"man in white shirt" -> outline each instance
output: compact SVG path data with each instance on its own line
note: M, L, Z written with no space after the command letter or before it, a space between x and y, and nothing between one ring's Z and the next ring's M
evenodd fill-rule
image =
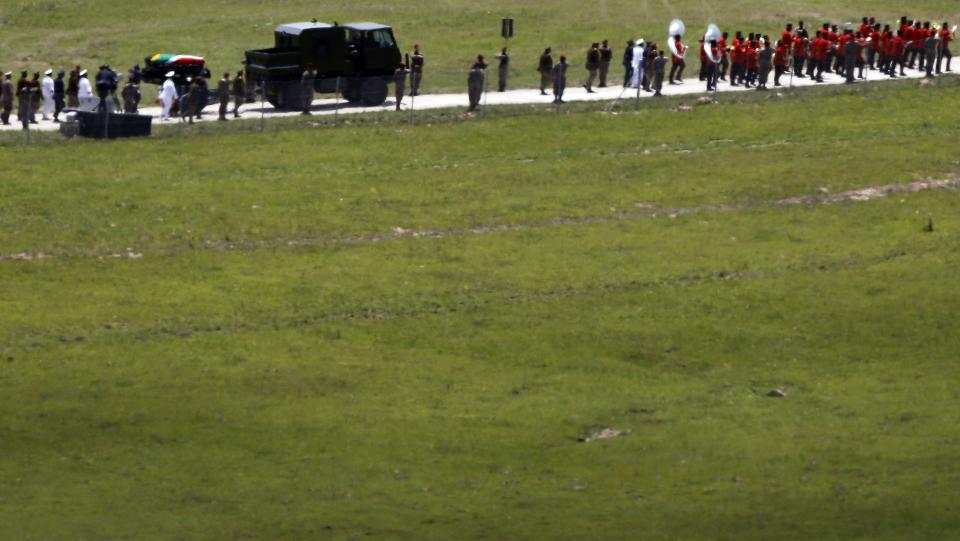
M93 97L92 87L87 76L87 70L82 70L79 75L78 99L82 100L85 98L89 98Z

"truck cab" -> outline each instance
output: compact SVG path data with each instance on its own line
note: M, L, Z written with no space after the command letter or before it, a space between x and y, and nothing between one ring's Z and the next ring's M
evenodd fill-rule
M296 109L302 107L300 80L308 65L313 63L317 72L315 91L324 93L339 92L350 102L360 102L366 105L380 105L387 99L389 82L392 74L401 61L401 56L391 28L381 24L368 22L341 24L331 24L314 21L278 25L274 33L275 43L273 48L246 51L246 67L248 82L263 90L265 98L276 107Z

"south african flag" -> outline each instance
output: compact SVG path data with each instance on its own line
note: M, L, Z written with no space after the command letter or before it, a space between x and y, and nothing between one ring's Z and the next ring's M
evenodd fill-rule
M155 65L182 66L192 66L197 65L202 66L205 62L204 58L191 55L163 54L157 54L149 58L149 63Z

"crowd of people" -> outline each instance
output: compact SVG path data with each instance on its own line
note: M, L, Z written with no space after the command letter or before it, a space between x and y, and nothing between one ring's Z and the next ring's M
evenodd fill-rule
M860 25L846 24L842 30L838 24L824 23L812 33L801 20L797 25L788 24L775 42L765 34L736 32L732 40L727 32L714 36L706 35L699 40L700 81L705 82L708 91L716 90L719 81L729 81L730 85L766 90L772 72L775 86L781 86L784 74L824 82L823 73L833 73L845 78L847 84L866 77L865 70L877 70L889 77L906 76L905 69L918 69L929 77L952 71L950 44L955 37L956 27L950 28L947 21L938 26L928 21L912 20L905 16L895 25L877 23L874 18L864 17ZM665 70L664 51L659 49L656 42L628 41L623 55L624 85L661 95ZM669 84L682 84L688 48L679 34L669 37L671 65ZM541 57L541 73L545 73L546 61ZM588 72L591 57L588 51Z
M774 86L782 86L784 75L824 82L824 73L838 74L849 84L866 77L865 70L876 70L891 78L906 76L905 69L917 69L929 77L951 71L951 46L957 27L950 28L947 21L939 25L902 16L898 24L883 24L864 16L860 25L823 23L820 28L810 31L801 20L797 25L787 24L776 41L762 33L737 31L733 38L714 29L699 40L700 78L708 91L715 91L720 81L728 81L731 86L767 90L771 72ZM8 126L17 99L17 116L24 129L37 122L38 112L44 120L59 122L62 111L93 99L100 110L122 109L116 94L121 81L119 75L107 65L101 65L91 85L87 71L76 65L67 75L64 70L37 72L30 77L25 69L14 84L11 72L5 72L0 83L0 122ZM666 78L667 51L642 38L628 41L622 57L625 87L661 96L665 77L670 85L682 84L689 48L679 33L667 40L671 68ZM190 123L201 115L209 100L208 71L184 81L175 81L175 73L170 70L160 88L161 120L168 121L175 115ZM562 103L570 64L564 54L554 63L552 48L545 48L537 65L542 96L552 89L554 103ZM614 54L608 40L593 43L586 52L584 89L593 94L595 82L599 88L607 87ZM410 97L419 95L426 59L418 43L394 73L396 109L402 107L408 76L411 83ZM216 86L220 120L226 120L233 100L232 116L240 117L240 107L250 98L242 70L232 78L226 71ZM142 96L143 73L136 64L129 71L120 95L124 113L137 113ZM467 81L470 111L477 109L484 91L487 63L480 54L469 70ZM498 65L498 92L507 91L511 57L506 46L494 57ZM303 113L309 114L316 72L308 65L301 82L305 95Z

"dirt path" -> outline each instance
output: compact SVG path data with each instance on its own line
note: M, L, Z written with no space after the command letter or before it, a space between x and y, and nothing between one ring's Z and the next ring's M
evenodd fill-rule
M742 211L762 207L780 207L834 204L844 202L865 202L896 193L914 193L931 190L954 189L960 188L960 179L924 180L907 183L875 186L833 194L825 193L738 205L712 205L666 209L644 206L635 211L616 214L579 217L560 217L523 224L501 224L463 228L451 228L439 230L420 230L395 227L389 232L367 235L289 239L285 238L234 242L206 241L198 249L217 251L244 251L285 246L311 246L345 244L363 244L410 238L439 239L449 237L529 230L549 227L627 221L660 217L674 218L701 213ZM166 256L197 249L177 246L167 246L140 250L131 247L123 250L48 253L36 251L0 255L0 261L36 261L54 258L116 258L137 259L147 256Z
M620 100L625 107L637 99L637 90L619 87L597 88L594 93L587 93L584 88L576 85L576 77L572 76L564 98L568 102L596 102ZM453 108L467 108L468 98L465 94L424 94L412 100L409 96L404 99L399 115L408 112L411 106L418 110ZM392 96L384 105L375 107L353 106L341 100L328 98L313 101L313 114L323 116L336 114L349 115L379 112L394 112L395 105ZM503 92L488 92L483 100L487 105L550 104L553 96L541 96L538 89L522 89ZM248 104L241 109L244 120L276 118L298 116L300 112L280 111L267 104L263 107L259 104ZM677 96L701 94L705 92L705 84L694 78L688 78L682 85L666 86L662 92L667 96ZM817 84L808 79L793 78L792 85L797 88L844 84L844 79L833 74L824 74L825 83ZM873 84L894 79L874 72L867 72L867 81L857 84ZM32 129L42 131L54 131L59 129L59 125L52 122L40 120ZM141 108L141 113L154 116L156 126L161 124L159 107L152 106ZM731 87L729 83L720 81L719 93L754 91L738 87ZM202 122L217 121L217 106L211 106L206 109ZM16 131L22 129L14 119L9 127L0 125L0 131ZM145 101L153 99L155 87L148 85L144 87ZM908 69L907 79L923 79L923 72ZM641 91L641 100L656 99L650 94ZM177 121L162 122L162 125L174 125ZM771 91L776 91L773 86L771 77ZM492 72L487 77L495 77Z

